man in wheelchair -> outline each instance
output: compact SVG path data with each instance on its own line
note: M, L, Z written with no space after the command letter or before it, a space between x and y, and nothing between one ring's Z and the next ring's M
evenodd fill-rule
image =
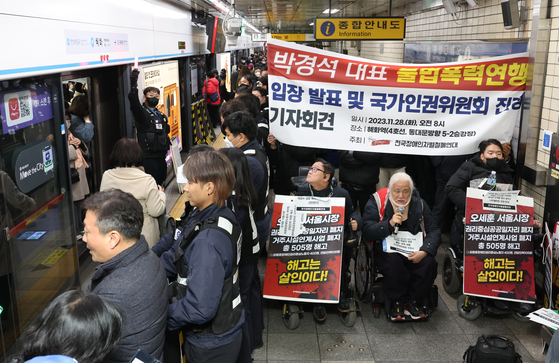
M426 318L426 312L423 308L423 300L429 297L430 291L437 274L437 263L434 257L441 242L441 232L426 202L422 200L415 188L411 177L405 173L396 173L390 179L388 188L381 189L372 196L365 207L363 235L365 241L374 242L374 247L378 255L378 271L384 275L382 287L387 300L391 303L390 320L395 321L404 321L408 315L413 320ZM410 246L407 250L397 247L405 245Z
M332 179L335 169L328 161L318 158L309 171L305 183L300 184L295 196L311 196L320 198L341 197L345 198L345 219L346 230L349 226L353 232L361 230L362 224L361 216L353 209L353 205L349 194L346 190L333 184ZM340 297L338 308L339 312L346 313L350 311L349 290L349 284L351 277L349 270L350 261L352 256L352 251L355 246L348 244L348 240L347 236L351 234L346 231L344 238L344 245L342 253L342 261ZM315 304L313 310L313 314L316 320L320 322L326 320L326 311L323 304Z

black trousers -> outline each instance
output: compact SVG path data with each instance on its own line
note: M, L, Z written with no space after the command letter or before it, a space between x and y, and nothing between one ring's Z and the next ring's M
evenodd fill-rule
M233 342L226 345L210 349L200 348L188 343L186 340L183 345L184 353L186 357L186 361L189 363L232 363L236 362L241 347L242 335L238 335L240 336Z
M410 261L404 256L398 253L386 253L381 251L379 254L378 265L379 271L384 275L382 286L387 298L393 301L399 301L406 302L415 300L419 301L428 296L431 287L437 275L437 263L434 257L429 254L418 263L416 264Z
M159 157L157 158L145 158L144 163L144 169L146 173L152 175L158 185L164 186L166 178L167 170L167 165L164 157Z

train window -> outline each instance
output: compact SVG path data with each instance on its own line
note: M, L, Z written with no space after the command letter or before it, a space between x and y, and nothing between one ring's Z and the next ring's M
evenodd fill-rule
M0 321L3 338L0 342L0 357L8 357L17 350L17 337L41 309L60 292L77 283L77 260L76 245L72 228L72 211L68 195L68 162L64 143L67 143L61 104L62 97L60 78L52 76L1 82L0 87L0 112L1 116L0 149L0 226L2 230L0 234Z

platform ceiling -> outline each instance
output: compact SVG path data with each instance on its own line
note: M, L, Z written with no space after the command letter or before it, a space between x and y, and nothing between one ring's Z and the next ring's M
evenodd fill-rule
M312 24L316 17L329 15L322 13L329 8L329 0L235 0L234 4L237 11L243 14L247 20L260 30L267 28L273 33L279 32L288 33L292 32L311 33L313 29ZM337 17L388 16L390 7L399 8L415 1L411 0L331 0L331 7L340 11L331 15ZM197 10L203 10L215 16L223 17L225 14L216 9L212 3L220 0L179 0ZM231 3L223 1L227 6Z

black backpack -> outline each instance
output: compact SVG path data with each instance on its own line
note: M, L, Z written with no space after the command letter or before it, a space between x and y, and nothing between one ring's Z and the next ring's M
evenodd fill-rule
M475 346L470 346L465 352L463 357L464 363L522 363L521 356L517 353L516 353L514 344L505 337L493 335L483 335L479 337Z

